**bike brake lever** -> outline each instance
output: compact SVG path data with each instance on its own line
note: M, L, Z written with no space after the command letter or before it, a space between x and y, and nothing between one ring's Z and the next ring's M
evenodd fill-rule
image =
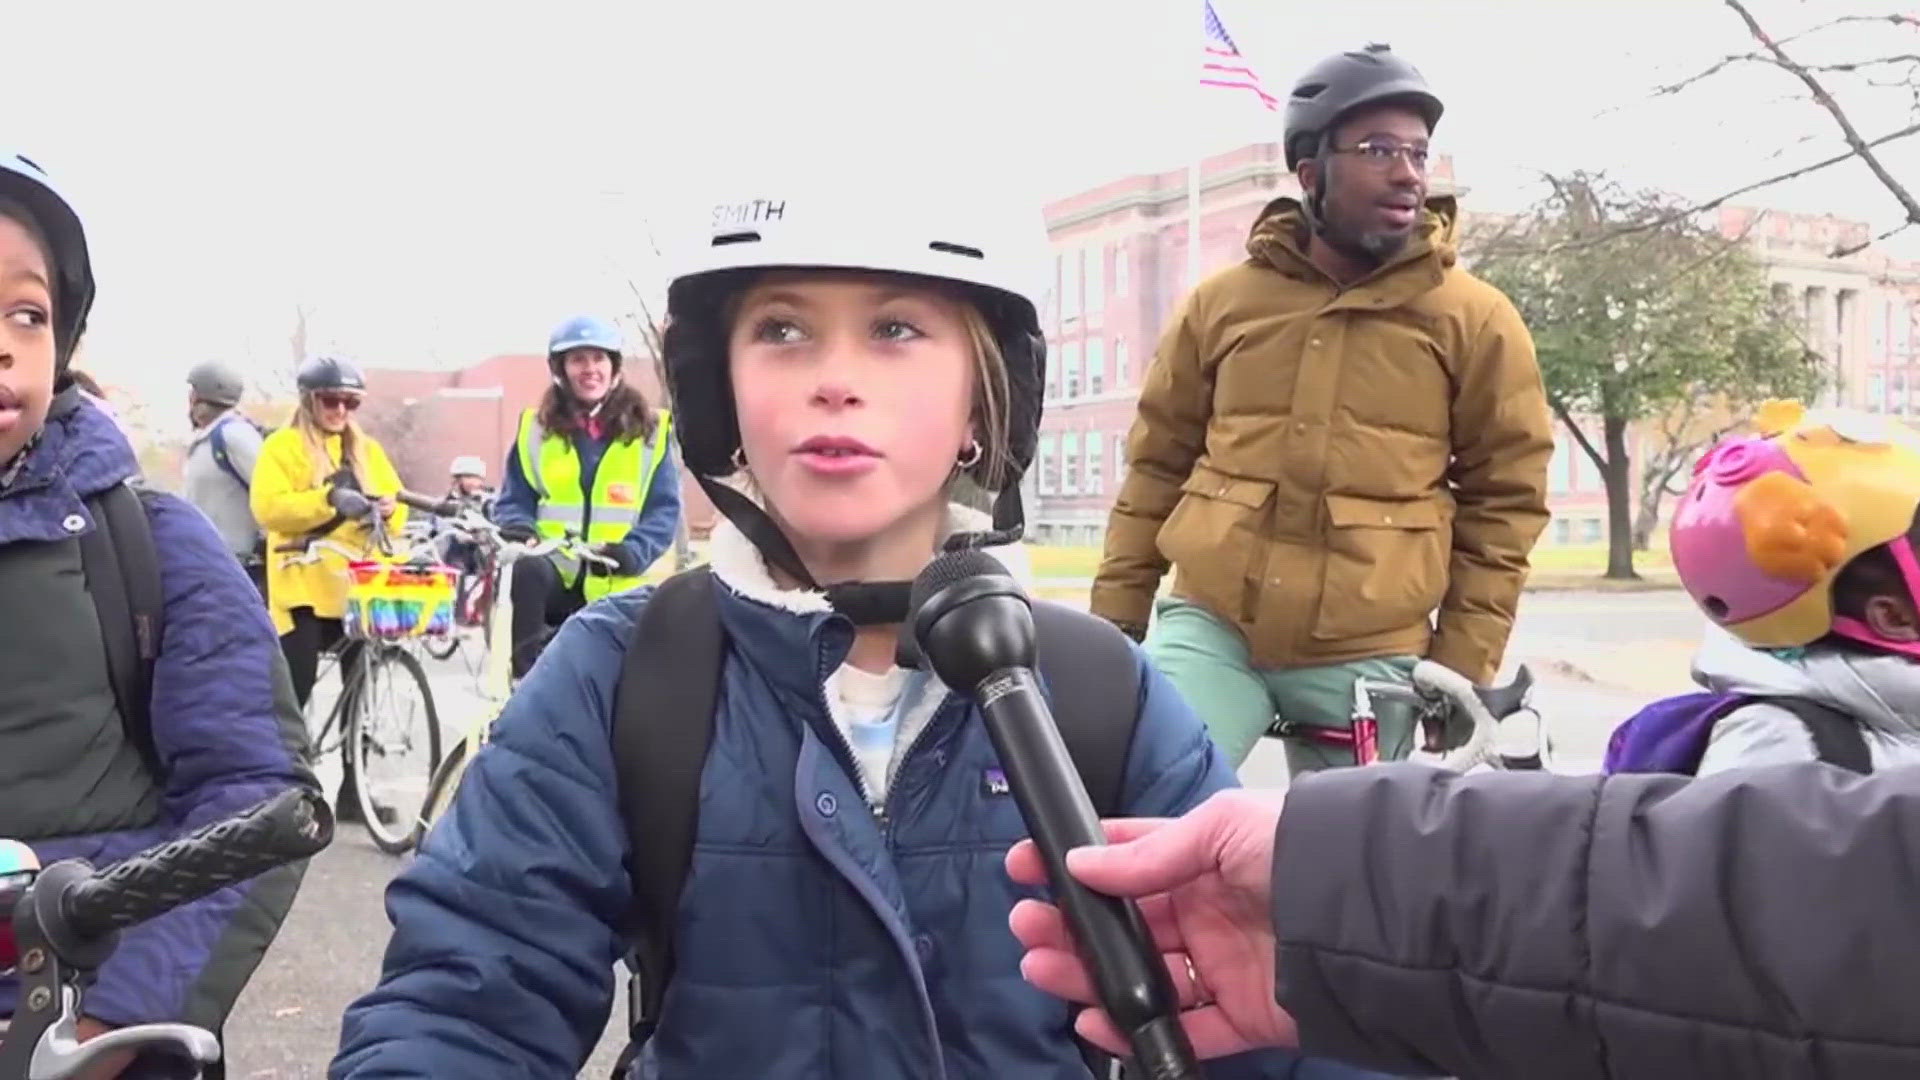
M28 1080L66 1080L83 1074L104 1058L122 1051L146 1049L168 1044L180 1047L199 1067L219 1061L222 1055L220 1043L210 1031L190 1025L177 1023L146 1024L113 1030L82 1043L77 1039L74 990L64 990L62 1014L40 1037L29 1062Z

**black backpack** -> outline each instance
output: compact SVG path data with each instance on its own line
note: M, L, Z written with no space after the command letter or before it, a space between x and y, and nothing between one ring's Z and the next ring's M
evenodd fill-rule
M159 560L148 515L151 494L126 481L84 500L96 527L79 538L83 572L98 615L115 699L129 741L139 750L151 776L163 775L152 735L150 700L154 666L159 655L164 603Z
M694 844L700 779L712 734L725 641L712 574L705 566L672 576L657 586L642 610L627 646L614 701L612 740L622 813L630 840L635 907L630 914L629 1044L613 1075L621 1078L654 1029L673 968L673 939L678 907ZM1120 809L1125 768L1144 690L1128 639L1106 621L1062 605L1041 601L1033 603L1040 674L1048 685L1056 723L1099 815L1113 817ZM1088 1048L1089 1066L1105 1077L1110 1060Z

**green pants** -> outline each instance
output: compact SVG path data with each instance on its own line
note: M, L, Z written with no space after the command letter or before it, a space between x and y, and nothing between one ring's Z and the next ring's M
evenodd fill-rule
M1238 630L1198 606L1164 596L1156 601L1154 618L1144 648L1209 729L1211 735L1237 769L1276 720L1344 730L1351 726L1354 682L1363 677L1404 681L1417 660L1410 656L1382 657L1314 667L1262 671L1252 668L1247 647ZM1285 745L1290 775L1355 764L1354 752L1344 746L1293 737ZM1411 710L1382 702L1376 710L1380 758L1387 760L1405 759L1412 750L1414 718Z

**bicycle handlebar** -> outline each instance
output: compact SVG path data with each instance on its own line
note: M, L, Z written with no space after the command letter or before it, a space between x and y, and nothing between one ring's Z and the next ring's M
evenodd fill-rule
M285 864L314 855L326 847L332 836L332 816L325 800L305 788L292 788L237 815L205 826L188 835L136 854L67 885L57 896L58 909L68 929L84 938L97 938L144 921Z

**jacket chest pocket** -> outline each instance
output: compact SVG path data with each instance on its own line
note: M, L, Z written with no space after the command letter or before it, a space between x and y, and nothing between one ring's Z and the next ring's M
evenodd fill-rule
M1157 542L1163 555L1178 566L1181 576L1197 591L1219 603L1229 603L1241 608L1243 587L1262 540L1263 525L1276 487L1273 481L1232 476L1205 465L1197 465L1182 486L1182 497L1158 533Z
M1346 495L1328 495L1324 582L1311 636L1320 640L1345 641L1405 629L1424 620L1439 604L1445 591L1451 524L1439 500L1393 501Z

